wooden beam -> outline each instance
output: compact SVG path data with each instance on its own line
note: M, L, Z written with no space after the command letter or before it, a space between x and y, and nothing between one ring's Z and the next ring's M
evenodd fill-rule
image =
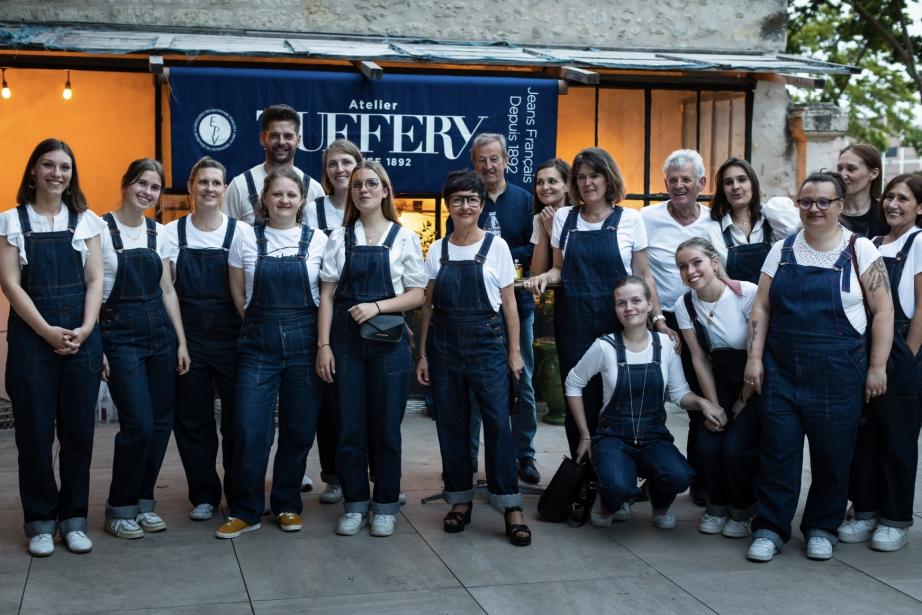
M826 81L824 78L804 77L781 73L753 73L750 75L758 80L766 81L808 89L821 89L825 87Z
M383 70L377 63L370 61L355 61L352 65L368 79L373 81L378 80L383 76Z
M597 85L600 79L599 74L595 72L572 66L562 66L559 70L559 77L565 80L590 85Z

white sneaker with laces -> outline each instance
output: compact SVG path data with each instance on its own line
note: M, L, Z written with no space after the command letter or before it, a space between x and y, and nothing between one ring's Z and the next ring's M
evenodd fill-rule
M630 502L624 502L619 509L612 514L612 520L618 522L629 521L631 518L631 506Z
M724 528L727 524L729 520L729 516L721 516L705 513L700 520L698 528L700 533L712 535L721 534Z
M134 519L126 518L107 519L104 523L104 530L109 533L119 538L128 539L139 539L144 537L144 532Z
M806 556L810 559L823 561L832 558L833 546L829 539L819 536L813 536L809 538L806 548Z
M751 521L747 519L738 521L731 518L728 520L721 533L724 537L731 538L744 538L751 535Z
M88 553L92 550L93 544L85 532L76 530L67 533L64 537L65 542L69 551L76 554Z
M361 528L365 526L367 522L367 515L364 513L350 512L352 513L346 513L339 519L336 530L336 534L344 536L349 536L357 534Z
M666 530L676 528L676 518L674 513L670 509L662 510L656 510L654 509L652 513L652 519L656 528Z
M385 537L390 536L395 533L396 517L394 514L374 514L372 520L370 532L372 536L379 537Z
M778 550L774 543L769 538L754 538L746 554L748 560L756 562L767 562L771 561Z
M846 543L856 543L867 542L871 537L877 525L877 518L870 519L854 519L846 521L837 530L839 540Z
M901 528L893 527L881 524L876 529L870 541L870 548L877 551L888 552L896 551L903 547L908 541L909 528Z
M340 485L326 483L319 497L320 502L326 504L334 504L339 502L343 499L342 489Z
M190 520L201 521L210 520L213 516L215 508L212 504L207 503L203 503L195 506L189 514Z
M610 512L602 507L601 500L597 497L594 502L590 512L590 522L593 526L600 527L611 527L614 521L625 521L630 519L631 510L630 504L626 502L622 504L618 511L614 512Z
M46 557L52 555L54 551L54 542L52 534L42 533L34 536L29 540L28 550L31 555L35 557Z
M300 489L301 493L311 492L313 489L313 484L312 480L309 476L305 474L302 479Z
M159 532L168 529L165 521L154 512L146 512L142 513L139 513L136 519L137 523L144 532L149 533Z

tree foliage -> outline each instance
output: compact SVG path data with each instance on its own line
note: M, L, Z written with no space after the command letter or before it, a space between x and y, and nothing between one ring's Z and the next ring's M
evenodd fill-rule
M859 67L862 71L857 74L831 76L822 90L795 90L792 95L800 102L833 102L849 110L849 134L859 140L872 143L883 150L890 136L902 137L903 143L922 151L922 130L916 125L922 97L922 36L911 34L912 25L909 8L919 9L920 0L799 0L789 1L788 52L805 55L831 62Z

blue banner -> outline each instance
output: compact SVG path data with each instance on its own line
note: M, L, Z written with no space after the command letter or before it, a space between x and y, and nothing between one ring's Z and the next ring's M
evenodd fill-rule
M531 191L534 169L543 161L556 155L557 80L437 75L386 74L374 82L357 73L277 70L173 67L169 73L173 189L183 191L191 164L205 154L220 160L228 169L229 179L265 159L259 140L261 110L271 104L285 103L296 109L302 117L302 141L294 164L319 181L322 171L322 151L333 140L344 137L355 143L366 157L377 159L387 168L397 193L438 193L449 171L471 167L470 145L478 133L493 132L506 135L510 157L506 179Z

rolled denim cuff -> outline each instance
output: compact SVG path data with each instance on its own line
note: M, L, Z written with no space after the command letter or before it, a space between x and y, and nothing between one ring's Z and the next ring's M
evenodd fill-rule
M150 499L139 499L138 504L138 513L151 513L155 511L156 505L156 500Z
M705 513L712 516L721 517L728 517L731 512L730 506L726 505L716 505L708 503L705 510Z
M854 518L857 520L869 520L878 518L878 513L876 511L868 512L862 512L854 511Z
M63 538L69 533L73 531L81 531L85 532L87 527L87 521L85 517L74 517L62 520L58 523L58 530Z
M365 501L344 502L344 509L346 513L360 513L364 514L368 512L369 508L369 503L366 499ZM398 511L399 509L399 503L398 505Z
M114 507L107 502L105 506L105 515L107 520L125 518L135 519L139 513L139 505L129 505Z
M31 538L41 534L54 534L57 529L57 522L54 520L37 520L24 524L24 530L27 538Z
M399 502L387 503L380 503L373 501L371 501L370 508L373 514L388 514L393 515L399 512L401 507Z
M735 521L748 521L752 519L755 513L755 506L754 504L744 509L740 509L730 508L730 517Z
M445 491L444 495L446 502L450 505L465 504L473 501L474 493L473 489L463 491L451 492Z
M339 486L340 484L339 478L336 474L332 474L321 472L320 476L322 481L328 485L335 486Z
M834 547L838 542L838 535L835 533L828 532L819 528L809 528L804 532L804 536L807 541L813 537L818 537L825 538L830 541Z
M523 506L523 499L520 493L510 494L499 494L489 493L489 502L494 506L501 509L505 509L517 507L522 508Z
M780 536L772 530L766 529L758 529L752 533L753 539L762 538L770 540L780 552L784 548L784 543Z
M886 519L881 517L879 520L879 525L891 527L896 528L908 528L912 526L913 522L911 519L907 521L897 521Z

